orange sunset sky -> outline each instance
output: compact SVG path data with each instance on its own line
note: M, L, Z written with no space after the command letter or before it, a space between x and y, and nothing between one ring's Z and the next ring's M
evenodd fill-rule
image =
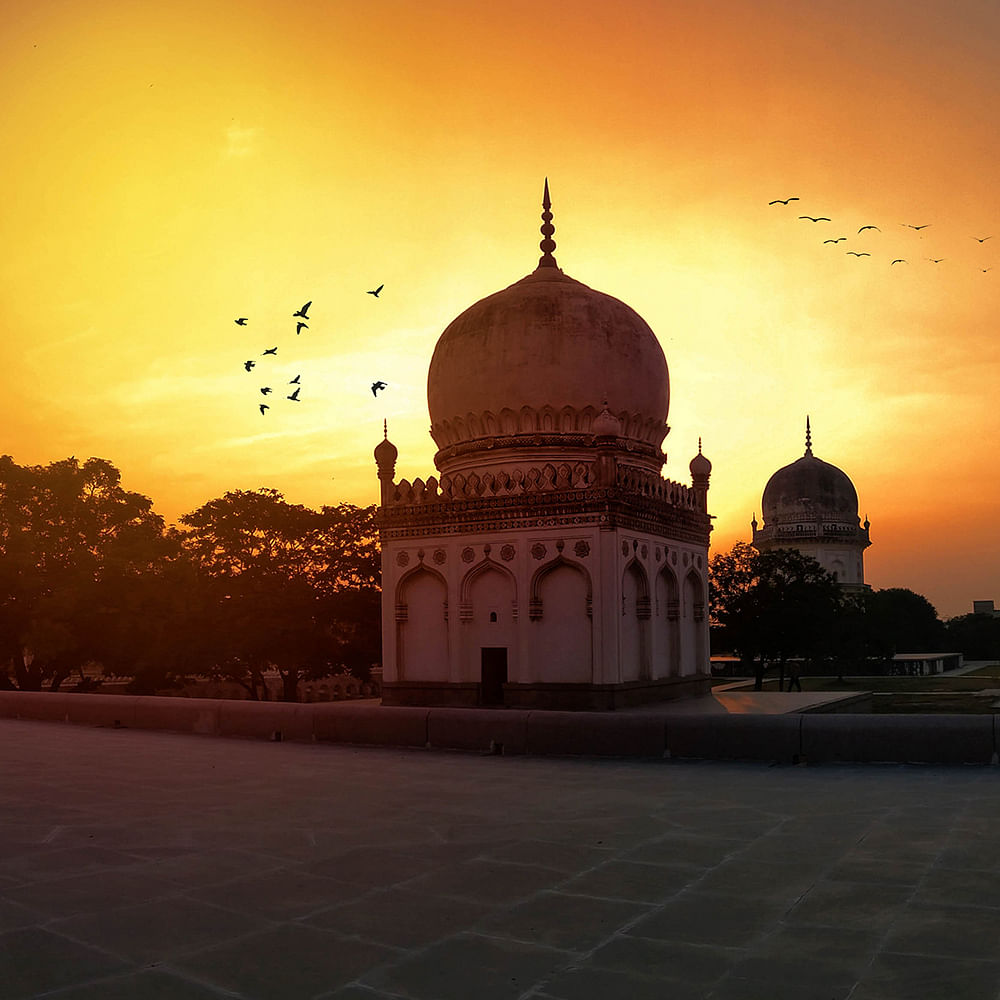
M43 464L69 456L108 458L169 522L228 490L270 487L307 506L377 501L373 453L385 417L400 454L397 477L433 473L425 374L437 336L461 310L535 268L542 178L550 178L559 265L570 275L633 306L659 335L672 375L666 475L684 482L700 435L713 469L714 550L746 538L768 476L803 454L805 414L812 416L814 454L849 473L872 525L865 573L875 588L905 586L926 595L944 617L967 612L974 598L999 598L1000 216L997 194L1000 6L992 0L785 2L397 2L6 0L0 30L1 209L0 214L0 449L21 464ZM300 374L302 399L258 412L262 371L276 388ZM310 328L296 337L291 313L311 299ZM368 386L377 378L390 387L375 400Z

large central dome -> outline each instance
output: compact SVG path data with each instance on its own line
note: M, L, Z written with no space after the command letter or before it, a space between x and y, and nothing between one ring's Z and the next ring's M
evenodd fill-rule
M448 325L436 344L428 375L428 401L432 435L439 448L436 464L445 472L490 456L492 465L500 458L495 449L522 448L530 444L561 448L582 446L595 435L594 420L606 408L617 421L616 432L635 464L659 470L663 460L660 447L668 429L669 381L665 356L651 328L631 307L564 274L555 264L546 185L542 249L544 253L535 272L472 305ZM607 433L608 415L597 431Z

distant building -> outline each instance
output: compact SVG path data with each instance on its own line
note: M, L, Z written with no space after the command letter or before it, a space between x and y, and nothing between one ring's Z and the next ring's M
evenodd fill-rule
M691 486L662 478L670 385L665 357L653 331L630 306L569 277L557 266L546 184L539 267L522 279L472 305L448 325L437 342L428 373L428 403L438 478L394 481L397 450L387 438L374 450L382 492L379 511L383 602L383 703L398 705L499 705L550 708L608 708L707 692L710 686L707 571L710 518L706 508L711 465L700 450L690 465Z
M893 655L892 668L892 673L897 675L912 676L918 676L942 673L959 669L963 666L964 660L962 653L901 653Z
M859 518L857 493L849 477L837 467L814 457L811 445L811 427L806 417L806 449L803 457L775 472L765 487L762 498L763 525L759 527L755 515L752 521L752 546L760 552L784 548L795 549L817 560L847 591L860 592L870 589L864 582L863 552L871 544L867 517L862 526Z
M995 604L993 600L978 600L973 602L973 613L986 615L994 617L1000 617L1000 610L995 608Z

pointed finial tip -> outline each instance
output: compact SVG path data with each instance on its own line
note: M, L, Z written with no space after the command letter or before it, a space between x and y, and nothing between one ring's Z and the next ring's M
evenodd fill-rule
M702 440L701 436L699 436L698 441L698 454L701 455L702 453Z
M552 237L556 229L552 224L551 203L549 193L547 176L544 181L543 200L542 204L543 210L541 217L543 221L540 230L543 238L540 242L539 246L543 253L539 261L539 267L558 267L552 252L556 249L556 244Z
M383 423L384 425L383 430L384 428L384 439L388 440L387 439L387 419L384 419Z
M810 419L807 414L806 421L806 454L811 456L811 434Z

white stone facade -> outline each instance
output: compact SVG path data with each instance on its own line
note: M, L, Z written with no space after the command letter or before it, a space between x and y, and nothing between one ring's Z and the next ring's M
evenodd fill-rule
M702 507L705 492L625 469L616 485L525 491L513 496L453 498L453 483L429 498L424 484L392 484L382 508L383 620L383 694L386 702L400 704L486 704L570 708L606 708L693 693L707 686L709 655L707 603L708 518ZM674 504L635 491L635 478L657 481Z
M482 649L504 649L507 685L620 685L645 681L689 678L704 673L708 647L706 550L692 545L669 545L649 533L568 526L554 530L549 526L488 534L466 533L435 539L386 541L383 550L383 589L392 599L383 602L384 682L440 682L476 686L482 684Z

